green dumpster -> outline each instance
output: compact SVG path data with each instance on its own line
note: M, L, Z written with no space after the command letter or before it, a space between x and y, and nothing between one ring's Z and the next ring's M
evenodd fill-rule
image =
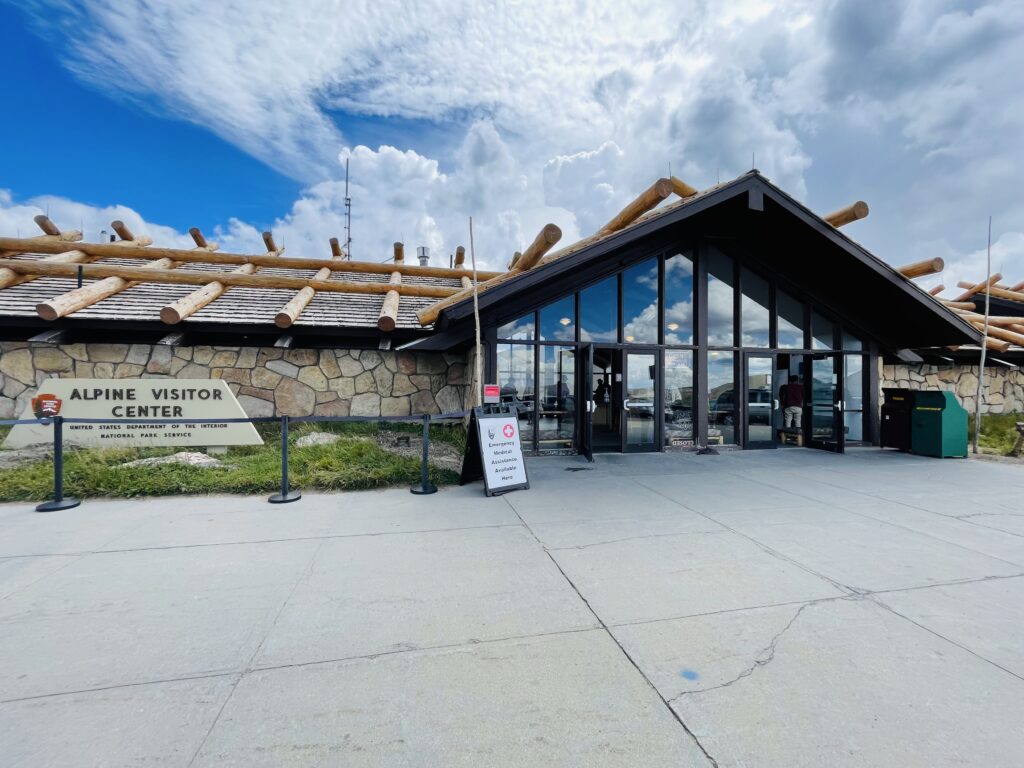
M966 410L961 406L952 392L946 391L917 391L915 397L915 405L912 416L911 435L911 450L914 454L937 457L966 457L968 453L968 416Z

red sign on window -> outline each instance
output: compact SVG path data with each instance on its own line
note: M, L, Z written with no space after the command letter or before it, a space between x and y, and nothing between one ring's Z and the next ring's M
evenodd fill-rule
M498 403L500 399L500 392L498 384L484 384L484 404Z

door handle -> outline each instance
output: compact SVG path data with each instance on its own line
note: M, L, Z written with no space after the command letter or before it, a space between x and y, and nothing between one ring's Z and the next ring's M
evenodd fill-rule
M629 408L629 400L624 398L623 403L623 407L627 412Z
M771 402L773 402L773 410L778 410L779 408L779 400L775 399Z

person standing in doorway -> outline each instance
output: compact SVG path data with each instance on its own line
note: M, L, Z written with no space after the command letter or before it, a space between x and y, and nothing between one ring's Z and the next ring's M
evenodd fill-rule
M803 400L803 389L798 375L791 375L787 384L782 386L780 390L780 397L784 418L784 429L791 429L800 430L802 426Z

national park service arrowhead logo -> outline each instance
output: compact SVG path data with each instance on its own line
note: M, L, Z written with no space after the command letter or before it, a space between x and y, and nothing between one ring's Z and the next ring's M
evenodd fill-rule
M59 414L61 408L62 400L54 395L42 393L31 399L31 404L32 410L35 416L40 419L47 418L51 418Z

